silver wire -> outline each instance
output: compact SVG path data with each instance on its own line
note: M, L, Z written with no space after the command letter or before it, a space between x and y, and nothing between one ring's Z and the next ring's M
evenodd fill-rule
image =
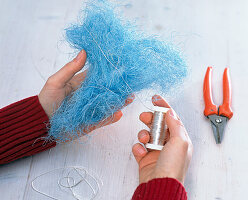
M165 113L157 111L155 111L153 115L152 125L150 133L150 139L149 143L152 144L159 145L163 146L165 142L166 134L166 128L165 117Z
M94 176L87 172L87 170L81 167L73 166L69 166L67 167L54 169L44 173L38 176L32 180L31 185L32 189L38 193L47 197L51 199L57 200L61 200L59 199L39 190L34 186L34 182L40 177L55 171L62 170L62 175L64 174L64 171L70 169L66 176L63 176L57 181L57 183L60 189L64 188L69 189L71 193L67 192L67 193L72 195L70 196L74 199L78 200L82 200L83 198L79 196L79 195L75 193L75 187L79 185L80 183L84 182L88 185L92 192L92 197L91 197L87 200L92 200L96 198L98 196L101 186L102 185L103 185L102 181ZM70 174L75 170L76 172L81 178L78 182L75 181L75 177L74 179ZM95 184L95 186L94 186L87 180L87 176L91 178ZM68 185L66 185L62 184L62 180L63 180L66 179ZM79 172L79 171L83 171L83 175ZM72 180L73 184L70 184L70 180Z

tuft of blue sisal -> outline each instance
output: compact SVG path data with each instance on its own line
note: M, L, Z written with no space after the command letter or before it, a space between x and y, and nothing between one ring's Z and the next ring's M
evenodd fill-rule
M72 47L79 51L83 49L87 52L88 73L85 80L77 90L63 101L61 105L54 114L50 121L51 125L49 133L49 137L53 138L59 142L70 140L84 134L91 127L111 116L125 105L125 100L133 93L137 93L144 89L151 88L159 86L164 93L182 81L187 74L187 67L179 52L171 45L152 36L147 36L139 31L135 30L135 26L131 23L124 20L116 13L113 5L106 1L93 1L88 3L83 13L83 18L79 23L72 25L66 29L66 38Z

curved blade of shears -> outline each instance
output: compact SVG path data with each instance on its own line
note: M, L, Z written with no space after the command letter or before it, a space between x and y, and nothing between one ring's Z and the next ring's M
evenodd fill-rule
M229 118L227 118L223 116L213 115L209 115L208 117L210 120L214 135L216 143L216 144L220 144L221 143L223 138L224 132L228 119Z

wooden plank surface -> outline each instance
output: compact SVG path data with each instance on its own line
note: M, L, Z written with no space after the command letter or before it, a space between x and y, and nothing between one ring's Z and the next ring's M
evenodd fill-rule
M124 13L129 19L140 18L139 25L148 31L173 41L184 53L192 73L181 92L174 97L168 97L175 110L179 113L187 128L194 145L194 154L187 177L185 185L190 200L217 200L246 199L247 194L248 140L247 105L248 95L247 60L248 50L247 45L248 27L247 23L248 15L248 2L244 0L208 0L156 0L152 1L140 0L125 5ZM38 93L48 77L70 60L72 50L67 47L63 39L63 29L71 22L75 20L82 4L82 0L44 0L40 1L24 0L0 0L0 108L21 99ZM146 110L138 100L124 110L124 117L117 123L94 132L90 140L83 144L77 143L65 145L60 145L49 151L5 165L0 167L0 189L1 199L12 200L23 199L28 200L49 199L33 191L30 184L33 179L43 173L60 167L76 165L85 167L99 176L103 183L99 199L130 199L138 183L137 166L131 152L131 145L135 143L138 130L144 127L138 120L139 113ZM215 144L210 124L202 114L204 107L202 95L202 83L207 65L214 66L213 83L214 101L220 105L222 101L222 74L225 67L230 66L233 89L233 105L234 115L227 126L223 143L219 145ZM49 176L39 184L40 188L44 187L52 181L53 177ZM52 195L55 191L52 186L49 191Z

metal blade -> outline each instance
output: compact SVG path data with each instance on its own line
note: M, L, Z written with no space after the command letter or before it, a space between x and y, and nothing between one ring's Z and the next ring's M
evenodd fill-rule
M213 130L214 135L216 143L216 144L220 144L222 142L224 134L225 127L227 123L228 119L226 117L215 115L209 115L208 118L210 119L212 128Z
M210 119L211 124L211 125L215 139L217 145L218 144L220 143L220 138L218 133L217 128L214 123L211 122L211 121Z

